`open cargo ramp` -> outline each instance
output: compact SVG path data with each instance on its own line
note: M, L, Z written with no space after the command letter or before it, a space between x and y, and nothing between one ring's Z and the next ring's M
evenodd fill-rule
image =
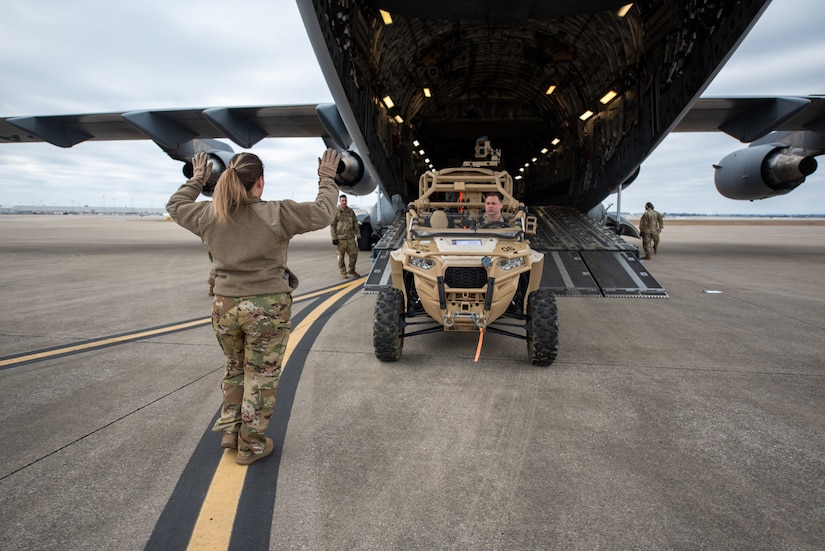
M545 254L544 269L541 282L542 288L549 289L555 296L584 297L667 298L667 292L648 271L638 256L638 249L617 236L611 229L599 225L585 214L575 209L566 207L538 207L529 210L537 217L537 234L531 237L531 248Z

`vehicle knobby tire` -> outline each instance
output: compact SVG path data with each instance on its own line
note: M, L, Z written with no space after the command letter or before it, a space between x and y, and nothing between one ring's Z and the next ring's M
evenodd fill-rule
M405 322L404 305L404 294L398 288L386 287L380 290L375 302L373 336L375 355L380 361L397 361L401 357L403 346Z
M542 366L549 366L556 358L558 351L558 337L559 333L558 318L558 310L555 298L549 290L540 289L530 293L527 302L527 320L525 326L527 338L528 357L533 365Z

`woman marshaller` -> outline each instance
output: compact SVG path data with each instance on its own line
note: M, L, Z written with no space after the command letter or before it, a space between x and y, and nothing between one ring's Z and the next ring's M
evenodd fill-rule
M334 181L340 157L332 148L323 153L318 166L319 186L314 202L268 201L261 199L264 187L264 168L260 158L249 152L235 155L217 182L212 201L196 201L213 168L205 153L197 153L193 159L193 175L168 201L167 210L174 221L201 238L212 258L215 277L212 316L213 328L226 358L225 371L222 381L223 407L213 430L224 433L221 443L222 448L237 449L236 463L248 465L272 453L273 441L264 435L273 411L282 365L282 359L291 329L291 295L299 281L287 268L287 250L290 239L295 235L328 227L335 212L339 189Z

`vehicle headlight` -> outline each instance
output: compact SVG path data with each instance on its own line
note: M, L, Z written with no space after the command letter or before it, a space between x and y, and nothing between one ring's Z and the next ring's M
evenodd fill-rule
M524 257L518 257L499 261L499 265L501 269L506 271L523 266L525 263Z
M411 256L409 259L409 264L413 266L424 270L428 270L432 269L435 264L432 260L426 258Z

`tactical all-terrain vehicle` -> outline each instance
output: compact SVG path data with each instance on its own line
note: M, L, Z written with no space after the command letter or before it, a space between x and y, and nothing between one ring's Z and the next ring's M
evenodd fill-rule
M375 355L382 361L395 361L401 357L404 338L438 331L479 332L479 353L484 333L493 332L526 340L528 358L534 365L547 366L556 358L558 343L558 316L555 298L551 292L540 288L544 255L531 249L528 237L536 232L536 220L513 195L513 180L507 172L497 171L468 162L463 167L424 172L419 181L419 198L407 206L403 245L389 253L390 284L379 289L375 306L373 335ZM502 221L485 224L484 211L485 195L497 191L503 198Z

